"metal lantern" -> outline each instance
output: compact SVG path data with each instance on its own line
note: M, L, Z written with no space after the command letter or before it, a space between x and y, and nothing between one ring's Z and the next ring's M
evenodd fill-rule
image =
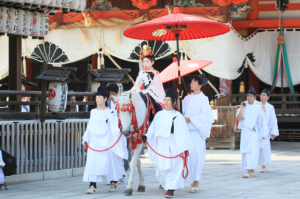
M40 3L41 5L42 0L33 0L32 4L32 8L37 7L39 7Z
M66 108L67 102L68 87L67 83L56 82L52 82L49 84L48 97L48 110L55 113L64 112Z
M22 37L25 32L25 26L26 20L25 22L26 11L19 9L18 12L18 16L17 29L15 35L18 37Z
M24 0L24 6L31 6L31 4L32 4L34 0Z
M63 4L63 0L56 0L56 2L54 8L56 10L60 10L61 9Z
M79 5L79 1L81 0L72 0L71 3L70 7L70 11L68 12L75 12Z
M27 39L29 35L31 35L33 24L33 16L32 12L28 11L24 12L26 13L25 18L25 31L22 38L26 39L26 37Z
M42 9L43 8L47 8L51 1L52 0L42 0L40 5Z
M39 11L34 11L33 14L33 25L31 35L33 40L34 39L38 39L38 38L40 35L41 18L41 13L37 12Z
M86 5L86 0L79 0L79 5L76 10L76 13L80 13L85 9Z
M4 34L7 33L9 25L9 9L6 7L0 7L0 20L1 18L0 23L0 36L2 35L6 35Z
M7 33L7 36L12 36L16 33L18 22L18 10L17 10L13 8L9 8L9 25Z
M42 14L41 19L41 26L40 35L39 39L43 40L44 38L48 33L49 22L49 18L47 13L42 13L41 16Z
M63 14L68 14L69 9L71 5L71 1L73 0L63 0L63 4L62 8Z

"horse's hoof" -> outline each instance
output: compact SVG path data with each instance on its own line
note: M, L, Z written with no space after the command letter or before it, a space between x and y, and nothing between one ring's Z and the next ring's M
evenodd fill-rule
M137 192L145 192L145 186L143 185L139 185L138 188Z
M133 189L129 188L126 188L124 194L126 196L132 196Z

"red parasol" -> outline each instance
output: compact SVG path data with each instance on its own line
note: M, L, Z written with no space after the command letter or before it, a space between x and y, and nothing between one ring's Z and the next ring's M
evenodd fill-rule
M226 33L230 31L230 27L225 24L207 19L189 15L179 13L178 7L174 7L173 14L172 14L158 18L130 27L125 30L123 34L127 37L135 39L145 40L152 41L164 41L177 40L177 52L179 52L179 40L187 40L203 38L211 37L221 35ZM177 53L178 67L178 77L180 93L181 93L181 82L179 57L179 53ZM180 107L182 107L181 104L182 96L180 96Z
M181 75L182 77L201 69L207 66L212 63L211 61L197 60L180 60L180 65ZM173 80L178 78L178 71L177 58L174 57L173 59L173 63L170 65L160 73L160 77L163 83L165 83Z

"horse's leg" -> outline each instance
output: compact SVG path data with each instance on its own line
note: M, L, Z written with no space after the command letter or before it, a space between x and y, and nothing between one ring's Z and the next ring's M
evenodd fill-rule
M124 194L126 196L131 196L132 194L133 188L132 190L133 178L133 174L134 170L137 165L137 161L139 157L139 154L141 150L142 145L140 144L138 144L133 154L130 155L132 155L130 165L131 171L130 169L130 174L127 187L126 188Z
M138 158L137 163L137 168L139 173L139 177L140 183L138 188L138 192L145 192L144 178L141 167L141 162L140 158ZM143 144L142 145L141 143L142 147L144 147Z

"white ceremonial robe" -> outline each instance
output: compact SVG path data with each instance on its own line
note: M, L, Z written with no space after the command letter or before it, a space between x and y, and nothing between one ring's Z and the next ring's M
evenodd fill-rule
M188 160L189 176L185 179L190 182L197 181L201 181L201 177L204 163L206 154L206 140L210 135L212 124L214 120L210 104L207 96L205 96L202 91L200 94L195 95L193 94L186 96L182 102L183 109L183 113L184 117L190 118L191 122L187 123L188 127L193 143L194 147L194 151L189 155Z
M242 161L241 170L244 171L251 170L255 169L258 163L260 146L260 141L265 135L263 133L267 131L267 127L266 118L264 112L261 106L258 102L255 102L251 105L247 103L246 107L243 110L243 119L239 123L238 128L241 129L240 148L240 152L242 155ZM236 117L238 115L241 109L237 111Z
M277 120L274 107L270 104L267 101L265 105L265 109L266 121L268 126L268 130L267 133L264 133L265 137L264 136L265 139L260 140L260 150L259 161L259 165L264 166L270 165L271 163L271 147L270 143L271 135L279 136L279 133L277 121ZM260 104L261 105L262 105L261 101Z
M3 172L3 168L0 168L0 185L5 183L5 177ZM2 157L2 152L0 149L0 166L3 166L4 168L5 164Z
M122 137L115 146L109 150L104 152L96 152L90 149L88 149L86 164L84 172L83 181L90 182L102 182L102 177L106 178L108 182L113 181L117 181L122 178L125 172L122 162L122 158L127 159L128 155L126 152L126 147L122 141ZM116 142L120 135L120 130L118 127L118 119L115 113L111 109L107 108L106 110L102 110L92 109L90 118L88 126L86 131L83 137L83 143L87 142L91 148L98 150L102 150L106 149L110 147Z
M153 149L160 154L168 157L177 155L182 153L187 150L191 153L193 150L193 144L190 136L188 130L187 125L183 116L177 111L169 111L163 110L158 112L154 118L153 122L152 122L146 135L148 142ZM165 190L174 190L180 188L184 188L184 178L182 177L183 163L183 159L180 157L170 159L162 157L156 154L149 148L149 156L151 161L154 162L155 160L156 173L156 177L159 182ZM174 131L172 135L171 132L172 123L174 124ZM173 117L177 117L174 119L174 123L173 122Z
M148 88L143 91L144 94L148 93L156 102L159 102L163 104L163 100L165 96L165 92L163 86L160 76L159 72L155 70L153 68L146 72L153 72L155 76L154 77L154 78L148 87ZM141 78L141 77L144 72L145 71L140 71L138 76L136 80L134 85L131 90L136 90L134 91L140 92L142 88L143 84Z

